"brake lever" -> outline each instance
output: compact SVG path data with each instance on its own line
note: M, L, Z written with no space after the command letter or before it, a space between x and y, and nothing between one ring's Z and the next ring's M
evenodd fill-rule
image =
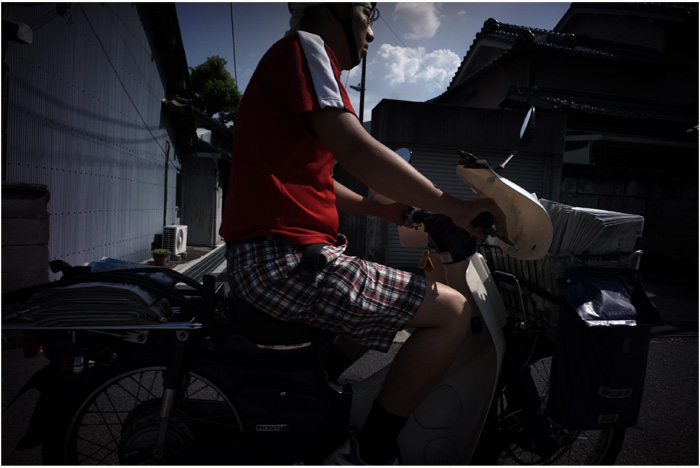
M499 236L493 228L493 224L495 220L493 216L490 212L484 211L477 216L472 222L472 226L479 227L488 235L490 235L499 239L506 244L512 247L516 250L520 250L518 246L506 236Z
M514 248L516 251L519 250L519 246L512 241L506 236L499 236L493 228L482 228L487 234L497 238L499 239L506 244Z

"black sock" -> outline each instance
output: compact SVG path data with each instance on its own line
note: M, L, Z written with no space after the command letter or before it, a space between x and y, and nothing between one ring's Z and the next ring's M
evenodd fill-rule
M334 382L337 382L342 373L355 362L343 353L334 344L329 351L326 360L326 369L329 379Z
M396 439L409 418L401 416L389 412L375 400L366 421L357 437L360 452L360 456L365 463L373 465L378 465L385 464L399 454Z

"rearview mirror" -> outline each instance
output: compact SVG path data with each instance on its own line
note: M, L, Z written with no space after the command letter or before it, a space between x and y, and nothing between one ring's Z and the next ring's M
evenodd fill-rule
M395 152L406 161L410 163L412 155L411 149L404 147L401 148L397 149Z
M520 140L517 145L519 146L521 142L526 143L532 136L534 130L535 124L535 108L533 105L527 112L520 129Z
M517 141L514 148L509 156L500 164L496 168L494 172L500 175L506 165L515 155L523 144L529 144L534 132L535 122L535 107L531 106L526 114L525 118L523 120Z

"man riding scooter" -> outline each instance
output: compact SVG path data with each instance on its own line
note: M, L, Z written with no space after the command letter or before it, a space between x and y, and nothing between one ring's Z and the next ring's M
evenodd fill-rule
M437 383L450 364L459 344L468 338L471 312L465 297L456 290L423 277L345 255L346 238L338 232L338 210L358 214L379 216L399 224L408 205L448 215L454 223L481 239L486 233L471 223L482 211L494 214L497 235L507 236L504 214L492 199L460 200L439 189L397 155L366 132L355 113L340 79L340 71L353 69L365 56L374 36L371 26L379 13L373 3L289 3L291 17L289 34L271 47L260 62L246 90L237 115L233 141L231 176L220 233L227 241L228 274L233 295L279 319L300 322L337 333L335 356L339 373L369 348L387 352L397 332L407 327L415 329L394 360L382 388L360 432L349 439L325 460L329 464L392 464L397 461L396 440L408 417ZM367 186L401 203L382 205L355 193L331 178L335 162ZM320 252L322 257L314 276L299 274L306 252Z

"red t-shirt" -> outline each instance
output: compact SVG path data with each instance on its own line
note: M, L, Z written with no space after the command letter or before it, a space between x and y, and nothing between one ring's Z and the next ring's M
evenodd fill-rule
M225 240L239 241L276 233L291 244L336 243L338 220L332 175L334 156L306 124L302 116L306 112L332 107L344 109L355 113L340 79L339 65L333 53L318 36L303 32L298 32L284 38L271 47L260 62L249 83L242 99L234 126L231 173L220 233Z

